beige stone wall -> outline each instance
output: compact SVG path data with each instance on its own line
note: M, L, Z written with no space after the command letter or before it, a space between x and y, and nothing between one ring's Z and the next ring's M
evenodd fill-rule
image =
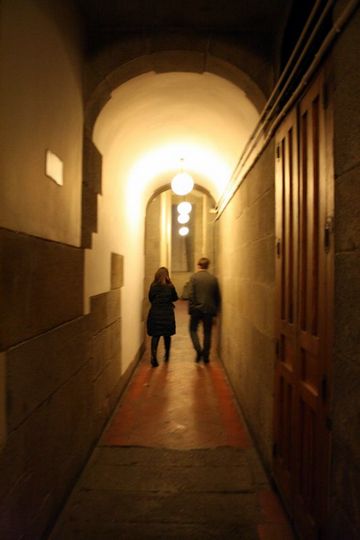
M332 386L330 396L331 461L328 524L327 534L330 539L345 538L356 539L360 528L360 477L359 462L360 450L359 425L360 395L358 390L360 377L359 365L360 275L360 97L357 90L360 86L358 52L360 48L360 15L359 10L336 42L327 63L327 74L329 82L329 106L332 110L334 123L334 179L335 223L333 239L335 243L334 294L334 340L333 355L330 361ZM220 343L220 353L250 428L266 463L270 466L272 433L274 342L273 322L274 318L274 205L273 148L271 144L240 187L218 222L217 230L219 251L217 272L220 278L223 297Z
M0 229L0 252L1 262L0 285L0 315L1 319L0 332L0 350L5 350L15 345L67 322L82 315L83 311L83 270L84 254L81 249L43 240L35 237Z
M360 378L360 334L359 330L360 312L360 104L360 78L359 61L360 39L360 10L337 41L331 61L334 87L333 105L334 117L335 218L335 327L334 342L332 420L332 456L329 529L331 538L357 538L360 530L360 427L359 422L360 400L359 384Z
M49 0L5 0L1 5L1 68L7 78L1 82L0 173L1 179L0 220L0 537L5 538L40 538L57 513L104 426L134 365L123 368L121 352L121 289L123 282L123 260L120 254L112 253L108 263L108 291L91 298L89 315L84 316L83 301L84 279L84 252L80 246L83 117L80 40L75 28L78 22L66 1L55 4ZM64 185L60 186L45 176L45 149L50 149L62 159L64 164Z
M0 528L3 538L41 538L45 529L56 514L102 430L137 360L127 369L123 370L121 352L121 288L123 284L123 258L113 252L111 264L111 291L91 298L90 314L83 316L82 284L84 265L84 254L80 249L9 231L0 231L1 266L0 279L0 297L6 300L6 306L2 301L1 323L0 386Z
M273 402L274 339L274 178L274 159L273 146L271 143L242 184L222 215L218 223L218 244L219 248L216 265L221 287L222 297L221 329L220 336L220 354L253 435L265 461L269 466L271 459Z
M73 245L80 245L82 143L83 122L81 48L79 33L76 29L77 21L67 1L58 3L56 11L52 2L36 0L4 0L1 4L1 32L0 62L2 71L6 76L1 85L0 164L1 190L0 205L0 226L45 238ZM49 149L62 160L64 169L62 187L45 175L45 152Z

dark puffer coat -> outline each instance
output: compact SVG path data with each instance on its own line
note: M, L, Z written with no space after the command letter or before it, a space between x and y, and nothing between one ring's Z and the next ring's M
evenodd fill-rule
M150 286L148 298L151 304L147 320L147 333L151 336L170 336L176 333L175 319L173 302L177 300L178 296L175 287L171 284L166 284L154 283Z

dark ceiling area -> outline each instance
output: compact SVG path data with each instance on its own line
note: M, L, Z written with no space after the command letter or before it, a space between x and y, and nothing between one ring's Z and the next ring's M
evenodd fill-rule
M226 0L222 3L214 0L161 0L133 0L129 1L119 0L77 0L82 14L86 19L89 25L93 27L114 28L122 31L163 28L165 27L211 29L220 31L249 29L268 28L282 18L291 2L284 0Z
M292 2L288 0L226 0L221 3L217 0L150 0L75 0L81 17L85 24L91 48L95 48L105 42L111 41L122 35L132 33L149 33L178 31L195 33L229 34L233 35L250 34L261 42L278 42L283 32Z
M275 77L279 77L290 58L310 14L314 15L306 33L303 37L307 39L328 0L226 0L222 3L217 0L143 0L72 0L77 8L84 27L86 50L90 56L120 40L130 38L141 38L150 39L164 36L171 48L173 38L175 50L187 47L187 40L197 39L210 40L214 38L227 41L263 60L273 65ZM311 60L328 29L332 20L330 11L303 61L303 71ZM292 65L297 59L295 55L291 60ZM300 53L304 45L300 43Z

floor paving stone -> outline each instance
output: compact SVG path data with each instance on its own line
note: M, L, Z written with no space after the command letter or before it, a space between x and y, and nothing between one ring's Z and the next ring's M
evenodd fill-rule
M184 306L180 304L177 308L178 343L174 338L170 362L155 369L150 366L147 350L105 431L64 508L48 540L138 540L165 539L182 540L191 539L292 540L294 536L282 507L271 486L254 447L220 362L213 349L210 365L195 364L190 340L187 336L187 318Z

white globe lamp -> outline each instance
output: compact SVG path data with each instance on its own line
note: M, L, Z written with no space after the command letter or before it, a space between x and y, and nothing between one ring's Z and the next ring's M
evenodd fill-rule
M179 234L182 236L186 236L189 232L189 228L185 226L179 229Z
M186 224L190 219L190 218L189 214L180 214L177 219L178 223L182 224Z
M194 182L192 177L188 173L184 172L180 172L174 176L171 182L171 188L174 193L181 196L185 195L191 192L194 186Z
M179 214L188 214L191 212L192 208L192 206L190 202L186 201L183 201L177 205L177 210Z

